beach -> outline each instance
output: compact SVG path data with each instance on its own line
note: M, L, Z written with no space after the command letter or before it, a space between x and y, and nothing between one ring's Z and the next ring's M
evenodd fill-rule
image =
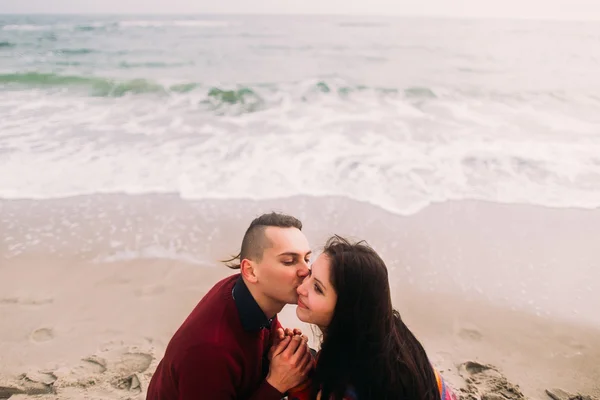
M58 399L141 399L172 334L206 292L218 280L235 272L218 262L237 252L244 230L255 215L272 210L291 213L304 221L304 231L316 252L331 233L369 241L383 257L389 269L394 303L405 321L423 343L432 362L462 395L490 399L490 393L508 392L513 398L547 399L546 389L560 388L568 392L600 396L600 318L595 310L600 302L600 284L596 245L600 234L600 210L556 209L522 205L502 205L471 200L434 204L411 216L398 216L368 204L335 197L294 197L269 201L225 200L190 201L167 195L93 195L51 200L0 200L0 281L3 285L0 300L0 395L14 394L11 399L39 397ZM296 321L294 306L287 306L279 316L285 327L300 327L311 336L311 346L319 346L311 328ZM505 391L516 384L519 389Z
M219 262L237 253L246 227L256 215L274 210L292 214L304 221L304 231L316 253L332 233L369 241L387 263L394 305L424 345L432 362L463 399L472 400L568 399L579 393L600 398L600 133L599 25L592 21L410 17L275 15L146 15L142 13L124 15L0 15L0 399L141 399L173 333L203 296L217 281L235 272ZM301 327L318 349L312 328L298 323L293 304L279 314L285 327Z

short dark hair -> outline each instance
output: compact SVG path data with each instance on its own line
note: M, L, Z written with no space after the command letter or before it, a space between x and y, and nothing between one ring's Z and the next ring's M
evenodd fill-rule
M266 227L295 228L302 231L302 222L293 216L274 212L270 212L262 215L254 219L246 231L243 238L240 252L235 256L228 260L224 261L229 268L234 269L239 269L242 259L249 259L255 261L261 261L264 251L270 244L265 234Z

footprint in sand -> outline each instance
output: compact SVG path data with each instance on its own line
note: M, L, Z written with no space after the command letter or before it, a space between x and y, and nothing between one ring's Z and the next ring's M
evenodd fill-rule
M58 379L52 372L30 372L19 376L18 380L11 385L7 386L0 386L0 399L7 399L15 395L21 395L34 396L49 394L54 393L53 383Z
M51 340L54 339L54 333L52 329L50 328L40 328L35 330L31 333L30 338L32 341L37 343L46 342Z
M149 297L158 295L163 294L166 290L165 286L163 285L157 284L159 285L151 285L139 288L134 291L134 294L139 297Z
M75 367L66 367L53 371L54 376L57 376L58 380L57 387L75 387L84 388L95 385L101 380L101 376L107 369L105 360L96 356L92 356L81 360Z
M461 399L468 400L525 400L524 396L517 385L511 384L494 366L481 364L473 361L470 361L462 364L459 368L459 373L466 383L466 388L461 389Z
M83 359L78 367L79 371L86 375L101 374L105 372L107 368L106 367L106 362L104 359L97 357L94 356Z
M140 373L146 371L149 367L153 359L152 355L144 353L125 353L119 361L115 362L113 367L117 371L122 375L130 375L136 373Z
M474 328L463 328L459 330L458 335L461 339L471 341L481 341L483 336L481 332L478 329Z
M51 298L29 299L25 298L26 299L20 298L13 297L9 298L0 298L0 305L14 305L35 306L39 306L51 304L55 301Z
M141 384L139 379L136 374L123 378L120 378L111 382L113 386L121 390L126 390L136 392L141 392Z
M30 372L23 375L23 378L31 382L36 383L42 384L48 386L52 385L57 379L57 376L51 371L39 371L35 372Z
M558 337L561 343L562 343L567 346L571 349L576 351L580 351L584 350L588 347L577 340L574 338L570 336L563 335Z

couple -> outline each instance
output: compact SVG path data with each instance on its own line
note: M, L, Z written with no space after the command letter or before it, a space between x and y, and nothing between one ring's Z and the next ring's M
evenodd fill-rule
M241 272L219 282L206 294L172 338L148 388L147 400L225 399L278 400L286 396L290 399L376 400L391 399L445 400L454 397L437 372L433 369L423 348L392 307L387 269L382 259L364 243L351 243L335 235L326 244L323 252L309 268L311 251L299 220L285 214L269 213L253 220L243 238L238 264L230 265ZM296 312L300 320L317 326L322 332L321 350L316 355L308 348L307 339L299 330L282 329L276 315L287 304L298 304Z

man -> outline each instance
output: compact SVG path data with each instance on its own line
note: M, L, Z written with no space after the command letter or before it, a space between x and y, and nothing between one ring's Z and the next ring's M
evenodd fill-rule
M297 288L309 272L308 263L311 252L300 221L288 215L269 213L261 216L252 221L244 236L239 257L239 264L229 266L241 272L219 282L206 294L172 338L148 388L147 400L172 400L201 399L214 400L231 399L280 400L286 391L300 383L306 378L312 364L305 338L300 335L284 335L276 316L286 304L295 304L297 300Z

